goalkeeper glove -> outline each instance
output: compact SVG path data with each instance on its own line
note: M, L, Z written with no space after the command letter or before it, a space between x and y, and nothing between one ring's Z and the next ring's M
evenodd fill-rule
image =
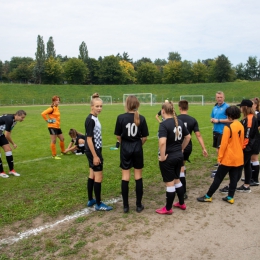
M57 121L54 119L48 119L47 122L50 123L55 123Z

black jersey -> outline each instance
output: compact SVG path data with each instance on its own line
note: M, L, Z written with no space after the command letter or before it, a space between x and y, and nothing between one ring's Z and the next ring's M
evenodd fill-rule
M85 140L85 136L81 134L76 134L76 138L75 139L71 139L71 142L75 144L76 145L80 144L79 143L79 139L81 139Z
M185 126L188 130L191 135L192 133L193 132L199 132L199 128L198 123L196 119L186 114L181 114L177 116L179 120L180 119L183 122ZM188 146L192 145L191 139L188 145Z
M126 113L119 115L117 118L114 134L121 137L122 140L128 141L132 142L140 140L142 137L146 137L149 135L148 128L145 118L141 115L139 115L140 121L140 125L136 126L134 122L134 113Z
M182 145L183 137L189 135L189 133L187 129L182 121L178 119L178 135L176 135L177 130L174 119L172 118L167 118L169 119L163 121L159 126L159 138L165 137L167 138L166 143L166 154L173 154L177 157L182 155Z
M0 136L4 134L4 131L12 132L11 131L17 122L15 121L14 120L14 115L12 114L6 114L1 116L0 117Z
M257 123L258 127L260 127L260 115L259 111L256 111ZM260 134L258 129L256 136L256 139L260 140Z
M100 149L102 146L101 126L98 117L95 116L91 114L90 113L86 119L85 124L86 137L92 137L92 139L94 146L95 149ZM85 146L88 151L89 149L87 142L85 142Z

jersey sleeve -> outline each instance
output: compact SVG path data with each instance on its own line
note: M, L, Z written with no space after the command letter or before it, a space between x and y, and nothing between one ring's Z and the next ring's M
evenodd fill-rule
M146 137L149 136L148 126L147 125L146 120L143 116L142 118L142 122L141 125L142 123L141 134L142 137Z
M95 121L92 119L88 118L85 123L86 135L88 137L93 137L94 129L95 125Z
M119 136L121 136L122 132L122 125L120 119L120 118L118 115L115 127L114 135Z
M44 110L41 114L43 118L45 121L49 119L48 118L47 115L53 112L53 108L51 107L47 108L49 109Z
M5 125L5 131L11 132L13 124L13 118L10 116L6 116Z

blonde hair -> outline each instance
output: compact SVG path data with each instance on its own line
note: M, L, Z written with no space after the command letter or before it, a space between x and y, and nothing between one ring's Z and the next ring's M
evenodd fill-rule
M246 115L253 114L255 116L256 116L253 108L252 107L242 106L241 105L241 109L244 117L245 118L248 116Z
M259 111L259 98L256 97L250 100L256 105L256 109L254 110Z
M101 98L100 98L98 93L94 93L92 96L92 98L90 102L90 105L93 106L95 102L95 101L99 101L103 102Z
M175 122L176 130L175 136L178 136L179 135L178 128L178 121L177 116L175 111L174 106L172 101L168 101L170 102L166 102L162 105L162 109L164 109L164 110L167 115L171 115L173 118Z
M140 119L138 109L140 105L140 103L138 99L133 95L131 95L127 97L125 105L127 112L134 111L134 122L136 126L139 126L140 124Z

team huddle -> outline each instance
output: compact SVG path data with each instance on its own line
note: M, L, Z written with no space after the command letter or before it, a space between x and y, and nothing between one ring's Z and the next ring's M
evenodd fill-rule
M229 174L230 184L219 190L227 195L223 200L233 205L235 191L244 192L251 192L250 186L259 186L259 160L260 134L259 136L260 123L259 102L258 98L247 100L243 99L241 103L236 106L230 106L224 102L224 93L220 91L216 93L216 103L211 114L211 121L213 125L213 145L217 152L217 170L212 172L213 182L205 195L196 199L200 202L211 202L214 194L227 174ZM178 102L179 112L178 117L172 101L165 100L156 117L159 123L158 139L158 158L162 179L166 187L166 204L155 212L159 214L173 214L173 206L185 211L186 207L185 201L188 197L186 190L186 169L185 164L192 152L191 134L194 133L202 149L202 154L205 158L208 154L196 119L188 115L188 101L182 100ZM87 158L89 167L89 174L87 182L88 207L95 206L96 210L110 211L112 207L102 202L101 197L101 185L103 177L102 137L101 126L98 116L102 110L103 103L98 93L94 93L90 102L91 110L85 121L85 135L74 129L70 129L69 134L71 141L67 149L65 149L64 138L60 126L60 112L58 106L61 99L57 96L52 97L52 105L41 113L43 119L47 122L51 140L50 147L53 159L62 159L56 153L56 141L58 137L61 154L72 153L79 155L85 154ZM145 209L142 202L143 194L143 185L142 170L144 166L144 160L143 147L149 135L148 128L145 117L139 114L138 110L140 103L135 95L129 95L125 102L125 112L117 117L114 133L117 139L117 143L120 148L120 167L122 171L121 190L123 202L123 212L128 213L130 209L129 200L129 193L130 169L134 168L136 200L136 212L140 213ZM14 169L12 151L10 144L16 149L16 145L11 138L11 131L17 121L23 121L26 115L26 111L20 110L13 115L4 115L0 117L0 146L4 149L9 169L9 174L20 176ZM0 156L0 176L4 178L10 177L4 171ZM244 185L237 187L237 183L241 179L244 168ZM242 121L238 120L242 112ZM174 202L177 193L178 201Z

